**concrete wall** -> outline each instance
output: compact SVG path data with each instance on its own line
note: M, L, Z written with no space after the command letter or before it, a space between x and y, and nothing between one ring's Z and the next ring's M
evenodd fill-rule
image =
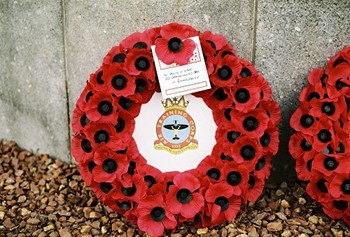
M301 89L305 85L307 76L312 68L324 66L327 59L343 47L350 44L350 1L344 0L337 1L275 0L191 0L98 0L64 0L60 1L50 0L6 0L0 2L0 138L17 140L21 147L48 154L65 161L70 161L70 118L74 104L90 74L100 65L103 57L111 47L133 32L140 31L174 21L190 24L201 31L208 30L222 34L233 44L240 56L254 62L257 68L271 84L275 98L280 104L282 110L281 137L280 153L274 165L276 181L286 169L292 169L292 163L287 150L287 144L291 131L288 125L289 117L297 105L297 97Z

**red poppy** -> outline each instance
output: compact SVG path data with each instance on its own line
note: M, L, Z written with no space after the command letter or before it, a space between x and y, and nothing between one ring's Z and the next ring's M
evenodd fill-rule
M231 110L231 114L232 126L236 131L240 132L248 137L253 138L260 138L264 133L267 128L269 120L269 118L265 110L261 109L257 109L253 110L246 113L237 113L233 114Z
M75 159L78 163L85 163L91 160L93 156L94 152L90 142L85 136L78 134L80 135L74 135L72 139L72 154Z
M343 198L350 201L350 180L349 173L346 173L342 174L336 174L330 183L329 187L329 191L333 198L340 199L338 198Z
M218 131L220 129L232 129L232 124L231 117L239 112L233 107L228 107L224 109L216 109L212 111L213 115L214 121L218 127Z
M106 88L106 83L104 82L104 78L103 71L104 73L104 68L106 68L106 66L101 66L95 73L91 74L90 75L90 79L89 81L94 89L98 91L104 91Z
M120 64L116 63L112 63L106 72L105 80L107 91L107 92L117 96L123 96L125 97L131 95L135 92L136 87L135 80L132 76L125 72L123 68Z
M221 179L222 179L221 171L224 165L223 161L212 156L208 156L204 158L197 167L198 172L202 174L204 177L205 175L208 176L210 178L211 182L217 182Z
M231 150L230 147L231 145L227 143L227 141L224 142L226 143L219 141L221 140L217 140L217 144L215 144L213 148L212 153L211 155L217 159L219 158L225 162L225 161L229 162L234 161L234 159L231 154Z
M233 99L235 106L234 106L238 111L246 113L256 108L256 107L260 101L261 87L258 86L256 82L255 78L250 77L243 80L240 80L236 86L234 86L232 91Z
M97 92L90 98L85 107L85 112L88 119L95 122L98 121L101 123L113 123L117 120L118 116L117 112L117 108L115 104L115 100L113 96L110 94L100 91L102 92Z
M116 131L118 135L123 136L130 136L133 132L135 128L135 119L131 118L129 114L122 110L119 110L118 117L112 124L113 124Z
M271 162L272 156L270 155L266 155L258 159L258 161L255 166L254 175L260 179L266 179L269 177L271 170L271 166L272 168Z
M159 184L163 182L164 180L164 178L162 172L156 168L152 166L145 164L137 167L136 172L142 176L144 177L144 181L147 183L147 187L148 189L152 188L155 184Z
M155 40L155 51L159 59L166 64L170 64L175 63L179 65L183 65L188 63L193 54L193 52L196 47L194 41L188 38L195 36L199 34L199 32L195 30L191 27L187 25L182 25L175 23L171 23L161 27L160 32L161 37Z
M240 63L239 62L239 58L233 55L228 54L230 55L225 55L222 60L218 63L215 71L210 77L210 79L211 83L219 87L230 87L236 84L238 76L242 69L242 67Z
M256 139L252 139L245 136L240 136L242 137L237 138L236 142L231 146L231 153L234 158L235 161L240 164L243 163L249 170L253 170L255 165L260 157L262 156L262 149L257 140Z
M268 154L276 155L278 151L279 138L278 129L277 127L271 126L267 128L264 133L259 139L260 144L262 147L262 152L265 154L270 153Z
M316 87L312 85L308 85L308 86L304 88L300 94L299 98L300 102L311 102L311 101L320 99L324 98L325 94L325 89L321 87Z
M339 219L344 217L345 215L346 217L346 213L349 213L349 204L347 200L343 199L339 199L335 200L336 199L332 199L328 201L321 202L323 209L324 212L333 219Z
M304 159L304 161L307 161L314 157L315 153L315 151L313 148L313 137L306 135L302 135L299 133L295 133L290 137L289 144L289 151L294 159Z
M171 230L176 227L177 223L175 216L169 211L162 195L158 194L156 195L148 196L142 200L139 204L137 208L138 215L139 217L137 221L138 226L141 230L146 232L155 236L159 236L163 234L164 230L168 229Z
M80 107L78 108L83 111L85 110L85 106L86 104L89 100L95 91L91 83L89 82L88 81L85 87L79 97L76 103L76 107Z
M349 121L349 119L344 116L340 116L342 117L337 120L338 121L333 122L333 129L337 137L341 140L345 141L349 139L350 129L350 123L348 122L343 122L345 121ZM350 114L346 116L350 116Z
M317 170L322 174L326 176L331 176L337 173L341 174L342 173L348 173L350 162L350 161L347 156L342 155L338 154L330 154L326 155L319 153L315 155L313 162L313 168Z
M281 114L279 106L277 102L273 100L268 100L270 101L261 101L259 104L258 108L264 109L269 117L270 120L269 123L272 123L273 126L277 126L279 123L281 119Z
M143 104L147 103L152 97L155 91L156 83L156 82L150 79L147 79L146 75L143 73L139 74L141 75L135 77L135 83L136 85L135 92L134 94L129 96L130 99L138 103Z
M329 182L325 176L321 173L317 171L312 171L311 181L307 184L306 190L309 195L314 199L320 202L325 202L329 201L331 197L329 191Z
M117 102L116 102L118 109L119 112L122 113L126 113L129 117L134 118L139 115L141 107L141 104L128 97L125 97L121 96L123 97L118 97L116 98Z
M104 202L107 200L111 199L114 191L116 187L117 183L119 183L119 181L115 180L111 183L107 182L103 182L99 183L94 181L93 180L90 186L98 198Z
M116 199L123 199L127 198L131 201L137 202L138 203L146 196L147 184L144 180L144 177L138 174L131 175L127 174L123 174L123 178L120 182L116 182L116 185L115 190L113 193L113 198Z
M128 216L128 220L129 219L129 215L133 215L134 210L135 206L135 203L127 199L128 198L122 199L115 199L111 198L111 199L106 200L105 204L109 206L110 208L116 212L121 215ZM135 215L136 219L138 218Z
M340 64L334 69L329 72L328 71L327 90L327 95L332 99L340 96L345 95L348 97L350 96L350 80L348 80L348 78L350 74L350 65L345 63L341 63L343 64Z
M241 203L241 198L233 194L232 188L228 185L224 183L219 183L217 184L210 184L208 189L205 193L205 199L207 202L206 216L207 215L210 217L212 222L220 223L224 221L231 221L235 218L238 213L240 209Z
M226 41L225 37L219 34L212 34L212 32L208 31L204 31L200 36L200 37L202 48L206 47L210 47L216 51L218 51L222 49L223 47L227 45L227 41Z
M221 149L227 151L229 151L230 148L233 143L235 143L238 137L241 136L241 133L231 128L232 129L227 129L223 127L218 127L218 128L216 131L215 138L217 142L217 144L219 144ZM214 154L213 152L212 154Z
M335 99L330 99L328 98L315 101L312 101L311 104L310 115L317 117L325 116L332 120L332 121L336 121L340 118L341 114L346 113L347 110L347 106L344 97L339 97Z
M206 104L207 106L213 110L218 109L224 109L228 107L232 106L232 95L229 90L226 89L222 87L219 87L213 86L212 89L207 91L206 94L208 94L208 96L203 96L203 100Z
M142 165L146 163L146 161L143 156L139 153L136 142L135 141L132 137L129 142L123 147L119 150L116 150L116 153L125 155L131 161L137 161L137 164Z
M349 53L345 47L342 51L341 51L336 55L329 59L326 69L326 74L330 74L332 71L340 66L342 66L349 65L350 63L349 57Z
M121 45L120 45L112 47L112 48L107 54L104 58L103 60L103 64L107 66L109 66L114 63L124 64L125 58L127 53Z
M222 174L223 178L226 182L226 183L232 187L233 195L239 196L241 195L245 195L246 191L247 191L248 187L249 172L245 165L238 165L237 163L233 162L227 162L222 170Z
M324 117L321 117L319 122L318 123L317 130L316 130L314 139L313 143L313 147L316 151L321 152L325 150L329 144L334 143L335 136L334 131L332 127L332 122Z
M83 163L78 163L78 166L80 174L82 178L85 182L87 185L91 185L91 184L93 181L93 177L92 172L95 167L96 167L96 163L92 160L88 160Z
M128 169L128 160L124 155L118 154L106 147L102 147L96 150L94 156L94 161L96 165L92 171L93 179L97 182L112 182L116 179L121 180L122 175L126 173Z
M120 150L127 141L127 139L131 139L128 137L122 137L118 136L114 127L110 124L92 123L88 123L84 128L84 133L91 144L92 148L96 149L105 144L106 146L112 150Z
M237 56L237 52L235 50L230 44L226 44L219 52L217 52L216 58L216 62L215 62L216 64L222 60L226 55L230 55Z
M311 178L311 172L313 169L313 157L309 157L308 160L299 158L296 159L296 166L295 168L298 178L303 181L309 181Z
M268 82L260 75L257 75L255 78L256 84L259 88L260 86L261 92L260 97L262 101L273 101L272 98L272 92L271 87L270 87Z
M248 191L245 198L249 201L251 202L255 202L259 197L261 195L264 188L264 178L254 175L250 175L248 182L249 188L248 186Z
M202 195L198 191L200 187L200 182L198 178L188 172L183 172L185 173L180 173L175 176L173 182L175 183L169 189L169 191L166 197L166 202L168 206L170 212L174 214L179 214L186 218L192 218L203 208L204 204L204 199Z
M135 49L143 49L150 50L151 46L152 44L153 46L154 41L159 35L160 31L160 27L156 27L149 30L147 30L141 33L139 32L135 32L124 39L120 44L120 45L128 50Z
M86 124L88 124L90 121L87 117L85 113L77 106L76 106L73 111L72 120L72 129L73 133L77 134L81 133Z
M290 121L290 126L298 132L300 132L304 134L311 135L311 136L315 135L318 130L319 124L316 118L310 115L308 110L302 103L299 108L292 114Z
M252 77L254 77L258 76L258 71L257 71L252 63L244 59L240 59L240 62L242 69L238 77L239 81L241 79ZM266 80L261 77L257 77L260 78L262 78L265 83L264 84L261 88L265 87L266 86L270 88L268 84ZM268 89L270 90L272 89ZM260 82L260 79L259 80Z
M131 75L135 76L139 76L142 72L148 78L155 78L155 73L154 63L153 59L152 54L150 51L141 49L132 49L127 55L126 60L125 58L124 70Z

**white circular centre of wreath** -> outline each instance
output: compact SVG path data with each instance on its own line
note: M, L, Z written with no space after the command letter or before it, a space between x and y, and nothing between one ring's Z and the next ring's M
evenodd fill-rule
M155 93L150 101L141 107L141 111L139 115L135 120L135 129L133 136L140 152L145 158L149 164L157 168L163 172L174 171L184 171L196 168L198 164L202 161L204 157L211 153L213 147L216 143L215 137L216 125L213 119L212 110L204 104L202 98L197 98L191 95L188 95L184 97L188 103L186 110L176 109L172 109L166 110L162 103L163 100L160 93ZM156 145L157 141L163 141L163 143L167 143L168 147L162 144ZM176 131L176 126L185 127ZM172 145L177 149L170 149Z

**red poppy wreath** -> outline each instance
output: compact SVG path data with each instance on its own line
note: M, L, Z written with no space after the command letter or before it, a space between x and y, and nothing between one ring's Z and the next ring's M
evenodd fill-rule
M225 221L232 221L240 210L242 202L255 201L262 192L265 180L270 175L271 157L277 153L279 140L277 125L280 119L280 111L277 103L272 99L271 90L267 82L248 61L238 58L235 51L222 35L215 35L208 31L202 33L187 25L172 23L141 32L133 33L122 41L119 45L112 48L104 58L102 66L91 76L77 102L73 114L72 124L74 135L72 139L72 153L78 163L82 177L104 203L144 231L157 236L167 231L173 231L178 225L189 225L200 227L217 225ZM183 172L162 172L156 168L147 164L147 159L140 154L133 138L135 119L139 114L141 105L147 103L155 92L160 90L150 46L155 44L155 50L160 60L165 63L182 65L187 63L192 55L195 45L189 37L199 36L212 89L193 94L201 98L212 111L215 122L218 127L215 136L217 142L213 148L212 153L203 158L197 168Z
M312 71L308 78L309 85L301 91L300 99L300 105L291 117L290 125L297 132L291 136L289 143L289 150L291 154L296 160L296 171L300 180L308 181L306 191L310 196L321 204L325 213L334 219L338 219L342 218L347 224L350 224L350 209L349 205L350 197L350 141L349 137L350 131L350 115L349 111L350 105L350 47L347 47L330 59L326 68L322 69L317 68Z

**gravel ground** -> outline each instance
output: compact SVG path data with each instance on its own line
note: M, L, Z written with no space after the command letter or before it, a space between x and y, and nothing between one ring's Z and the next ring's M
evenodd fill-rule
M64 237L79 236L120 236L124 237L135 236L149 236L131 225L100 202L89 188L83 182L75 165L66 164L60 161L51 159L48 155L34 155L30 152L22 150L12 141L0 141L0 236L41 236L60 236ZM197 229L182 227L178 229L174 233L167 235L172 237L191 236L236 236L240 237L279 236L285 237L292 236L306 237L311 236L350 236L350 229L341 221L333 221L323 213L321 207L307 196L304 183L292 182L283 183L279 186L267 185L261 198L255 203L250 203L242 209L236 220L230 223L225 223L218 227Z

